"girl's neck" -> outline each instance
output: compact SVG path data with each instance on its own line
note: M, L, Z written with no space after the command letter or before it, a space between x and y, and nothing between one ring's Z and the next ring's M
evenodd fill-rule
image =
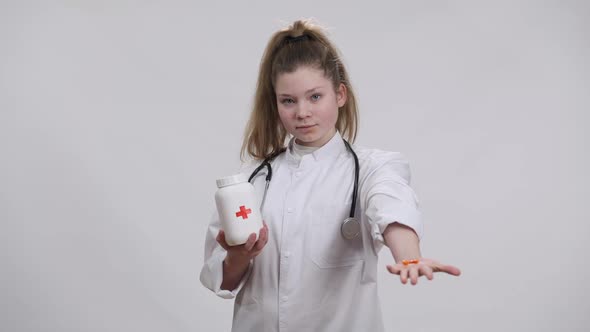
M295 139L292 146L292 150L295 155L300 158L304 156L305 155L312 153L318 149L320 148L318 147L310 146L306 146L298 144L296 139Z

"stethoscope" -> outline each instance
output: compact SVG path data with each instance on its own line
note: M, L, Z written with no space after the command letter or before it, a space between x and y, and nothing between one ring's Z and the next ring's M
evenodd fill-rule
M343 139L345 145L348 150L353 156L355 164L355 173L354 186L352 196L352 200L349 217L345 219L341 225L341 233L344 238L350 240L356 238L360 233L360 222L354 217L358 190L359 166L358 157L348 142ZM263 168L267 168L266 182L261 205L261 212L264 204L269 185L272 178L272 172L271 161L280 154L286 150L283 149L267 158L253 171L248 180L250 182Z

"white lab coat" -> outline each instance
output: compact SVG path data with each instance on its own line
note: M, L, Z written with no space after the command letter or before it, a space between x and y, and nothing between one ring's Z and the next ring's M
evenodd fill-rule
M226 251L215 241L220 225L217 214L214 215L208 229L205 246L205 262L200 275L201 283L223 298L235 298L233 324L232 331L339 331L384 331L377 289L377 255L383 244L382 233L389 223L398 222L413 228L420 238L423 232L417 198L409 185L410 175L408 163L399 153L355 147L360 163L359 190L355 215L361 222L361 235L352 241L341 237L340 226L349 213L354 179L354 159L343 143L341 135L337 132L330 141L314 152L304 156L299 164L289 148L272 162L273 175L262 214L269 228L269 240L262 252L252 261L246 275L234 291L220 290L222 279L222 263ZM265 171L254 179L254 185L261 201L265 183ZM257 165L244 167L243 172L248 175Z

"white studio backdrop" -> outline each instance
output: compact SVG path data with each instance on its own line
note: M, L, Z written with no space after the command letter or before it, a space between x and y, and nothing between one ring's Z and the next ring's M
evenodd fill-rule
M214 206L215 179L235 172L239 166L239 150L263 49L271 33L296 19L312 17L329 28L330 35L341 51L360 101L361 126L357 144L403 152L411 163L414 187L420 199L425 222L424 255L457 265L464 271L460 279L437 274L434 281L404 286L384 268L392 259L382 250L379 281L386 331L586 331L590 323L588 250L590 183L588 173L590 85L590 4L585 1L422 1L354 2L208 1L1 1L0 13L0 330L13 332L198 331L229 331L233 302L218 298L199 283L205 231Z

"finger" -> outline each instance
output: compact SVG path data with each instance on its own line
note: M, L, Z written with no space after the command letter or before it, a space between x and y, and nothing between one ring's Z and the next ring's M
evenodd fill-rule
M229 250L229 246L226 241L225 236L225 234L223 230L220 230L216 238L216 241L221 245L222 249L223 247L226 251Z
M402 283L402 284L406 284L408 279L408 269L406 268L402 268L402 270L400 272L400 279Z
M401 269L401 267L397 264L395 265L387 265L387 269L390 273L398 275L400 275Z
M459 276L461 273L460 269L457 268L457 267L450 265L445 265L439 264L435 267L434 271L437 272L442 272L450 274L455 276Z
M261 239L263 242L263 248L264 246L268 242L269 236L269 230L267 226L265 224L264 231L264 237L261 237Z
M264 227L260 230L258 242L257 240L254 249L257 251L262 250L262 249L265 245L267 240L267 236L268 232L266 228L265 229Z
M411 282L412 285L416 285L418 281L419 273L419 269L414 265L408 269Z
M433 272L432 268L427 265L421 264L420 263L419 268L420 275L423 275L427 277L427 279L432 280L434 275L433 276Z
M270 235L268 224L267 226L266 222L264 222L264 226L266 230L266 233L265 246L268 241L269 239L269 233Z
M254 246L256 242L256 237L257 237L256 233L251 233L246 243L245 243L244 247L246 251L250 252Z
M247 252L247 255L251 258L253 258L257 256L262 250L257 248L256 245L254 245L251 250Z

